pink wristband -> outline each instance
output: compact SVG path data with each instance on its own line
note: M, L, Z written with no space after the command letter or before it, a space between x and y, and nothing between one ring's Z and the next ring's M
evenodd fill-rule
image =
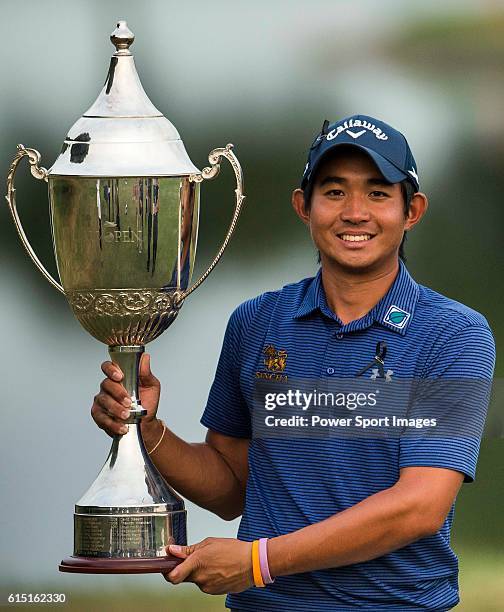
M261 572L262 577L265 584L272 584L274 581L270 574L268 562L267 551L267 538L260 538L259 541L259 560Z

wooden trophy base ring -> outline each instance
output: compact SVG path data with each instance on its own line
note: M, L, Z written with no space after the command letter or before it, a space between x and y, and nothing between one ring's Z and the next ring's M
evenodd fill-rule
M130 574L153 573L166 573L172 570L177 565L182 562L182 559L172 556L150 558L119 558L77 557L72 556L65 559L60 563L59 568L60 572L81 573L106 574Z

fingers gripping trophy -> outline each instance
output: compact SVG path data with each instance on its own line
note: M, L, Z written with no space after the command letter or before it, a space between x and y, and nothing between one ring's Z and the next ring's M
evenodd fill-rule
M116 49L112 56L105 84L94 104L70 129L57 160L48 171L40 165L40 153L20 145L8 173L6 198L19 236L31 259L51 285L66 296L75 316L90 334L107 345L111 358L124 372L124 384L132 402L126 435L114 438L108 458L94 483L76 504L74 518L74 554L60 563L60 571L92 573L127 573L166 572L180 561L167 555L165 547L171 543L186 545L186 513L183 500L163 479L151 461L141 438L140 423L146 412L140 404L138 389L138 367L145 345L163 333L175 319L186 297L206 279L221 257L234 230L244 200L242 170L230 144L213 150L208 157L211 165L200 172L192 163L176 129L153 105L141 85L130 49L135 37L122 20L110 37ZM207 271L190 287L195 257L198 228L200 182L217 177L222 157L230 162L236 177L234 213L225 240ZM50 276L30 246L17 213L14 180L21 159L28 159L32 176L48 183L54 249L61 283Z

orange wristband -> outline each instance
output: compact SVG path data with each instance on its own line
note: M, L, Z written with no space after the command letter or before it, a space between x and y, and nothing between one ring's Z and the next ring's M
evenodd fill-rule
M255 540L252 544L252 566L254 583L256 587L265 587L261 572L259 556L259 540Z

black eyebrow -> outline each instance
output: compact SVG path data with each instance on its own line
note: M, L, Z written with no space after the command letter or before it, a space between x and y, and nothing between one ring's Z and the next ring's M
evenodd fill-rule
M339 183L344 184L348 182L344 177L332 176L326 176L320 183L320 187L332 183ZM385 186L389 187L394 183L388 182L385 178L381 178L375 177L377 178L369 178L366 182L370 185Z

